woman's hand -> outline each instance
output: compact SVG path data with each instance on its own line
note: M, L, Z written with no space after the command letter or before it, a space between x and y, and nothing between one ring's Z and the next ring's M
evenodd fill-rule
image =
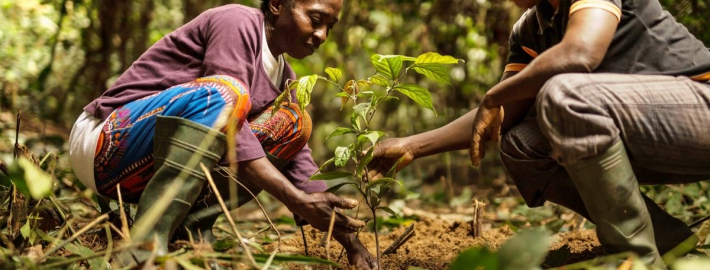
M365 226L363 221L351 218L341 213L338 209L350 209L355 208L358 204L357 200L338 196L332 193L301 193L301 195L286 204L290 211L308 221L313 227L325 232L329 231L329 226L332 214L335 210L335 218L333 231L341 233L352 233Z
M473 137L471 143L470 157L473 166L478 167L482 158L485 156L485 149L483 144L489 139L495 142L499 141L501 127L504 117L504 110L502 106L498 105L492 105L488 104L485 95L483 101L479 108L473 122ZM490 134L490 138L486 138L485 134Z

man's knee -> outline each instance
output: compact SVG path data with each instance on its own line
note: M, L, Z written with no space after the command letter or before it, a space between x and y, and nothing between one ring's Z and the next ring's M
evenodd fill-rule
M543 86L537 96L535 106L540 115L544 115L548 114L552 111L567 111L565 110L559 110L559 108L563 108L569 106L571 100L578 100L582 93L578 90L589 83L589 77L585 74L571 73L557 75L549 79Z

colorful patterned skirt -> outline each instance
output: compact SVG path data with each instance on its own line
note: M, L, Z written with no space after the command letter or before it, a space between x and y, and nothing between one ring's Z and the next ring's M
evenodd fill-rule
M192 82L175 86L150 96L126 104L113 111L105 123L97 144L94 160L94 176L98 193L111 198L117 198L117 185L120 185L122 197L127 201L137 200L155 171L153 167L153 139L156 115L178 116L224 132L229 121L236 122L238 128L249 118L252 129L268 153L280 160L286 162L308 141L311 129L311 121L306 113L304 117L296 106L284 106L271 118L271 108L250 118L247 114L251 108L248 91L243 83L236 79L228 76L211 76L198 79Z

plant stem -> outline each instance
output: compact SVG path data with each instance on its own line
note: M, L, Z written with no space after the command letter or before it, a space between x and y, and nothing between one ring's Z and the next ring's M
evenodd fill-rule
M376 213L376 209L372 207L369 209L371 209L373 217L374 227L375 240L376 244L377 262L380 267L380 268L384 269L381 263L380 254L379 236L378 231Z

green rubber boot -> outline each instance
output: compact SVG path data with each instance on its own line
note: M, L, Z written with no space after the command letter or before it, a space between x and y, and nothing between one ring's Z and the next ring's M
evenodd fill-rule
M596 221L598 238L606 252L610 254L628 251L632 251L641 256L642 260L656 269L666 269L656 246L652 222L624 147L622 142L620 141L601 154L565 166L580 194L590 216Z
M178 229L175 235L175 239L189 240L191 236L193 240L205 242L210 244L215 242L215 237L212 229L218 217L224 213L216 197L209 186L205 186L202 191L200 198L190 211L188 215ZM229 187L231 179L227 169L222 167L218 167L212 171L211 175L225 203L228 207L236 201L237 208L249 202L262 191L262 190L247 179L238 179L239 183L237 186L237 198L229 198ZM266 152L266 155L270 162L279 170L283 169L289 163Z
M132 233L133 241L157 241L156 251L157 255L166 255L168 250L168 241L179 225L183 221L202 190L206 177L201 168L200 163L209 168L213 168L221 158L226 149L226 135L218 131L186 119L159 115L156 120L154 140L154 161L155 173L141 194L135 219L137 223L141 221L157 199L172 185L182 182L182 186L170 205L157 219L156 223L145 237L136 236ZM131 253L134 262L142 262L150 255L150 251L137 250ZM122 264L126 265L124 260L122 255Z

